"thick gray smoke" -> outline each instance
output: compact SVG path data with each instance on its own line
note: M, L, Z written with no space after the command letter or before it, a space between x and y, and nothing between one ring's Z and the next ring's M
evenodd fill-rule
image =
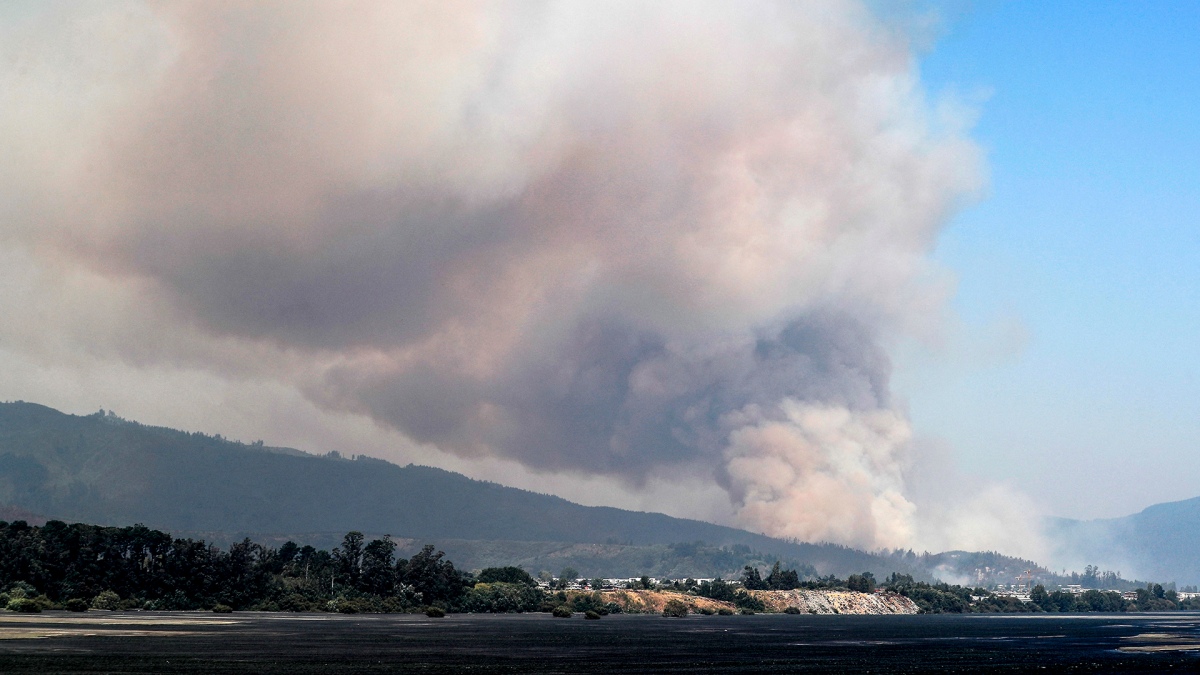
M142 293L138 335L103 348L134 362L182 361L285 383L328 410L362 413L423 443L467 457L504 456L538 471L600 473L640 484L648 478L705 476L728 490L743 524L768 533L875 547L910 544L917 514L905 491L910 431L903 410L889 394L888 341L936 324L945 290L927 256L948 216L980 183L979 150L925 101L906 36L855 2L439 3L188 3L76 6L11 16L4 31L2 133L14 159L4 171L3 240L44 265L80 266Z

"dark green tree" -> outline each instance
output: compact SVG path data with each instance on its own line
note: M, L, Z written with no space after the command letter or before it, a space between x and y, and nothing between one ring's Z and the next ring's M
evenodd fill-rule
M750 590L764 590L768 588L767 584L763 580L759 571L756 567L748 565L744 567L741 582L743 587Z
M787 569L781 569L781 563L777 560L773 566L771 571L765 579L764 582L767 588L774 590L791 590L799 587L800 583L798 574L795 570Z
M1030 602L1044 611L1053 611L1057 610L1057 603L1052 602L1051 598L1044 585L1038 584L1030 591Z
M697 591L699 595L720 601L733 602L735 598L736 588L732 585L718 577L711 582L707 581L701 582Z
M486 583L503 583L522 584L532 586L536 586L537 582L531 575L520 567L512 566L494 567L482 569L476 578L477 582Z
M397 578L395 564L395 556L396 544L386 535L381 539L377 539L372 541L364 547L361 559L361 570L358 588L365 593L381 596L388 596L394 594Z
M846 586L849 590L864 593L873 593L876 587L876 581L872 573L868 572L850 575L846 582Z
M424 604L449 603L457 599L465 592L466 582L463 576L450 561L444 559L444 552L435 550L432 545L426 545L423 549L407 561L398 561L397 570L400 581L419 594Z
M361 570L361 561L364 537L363 533L356 531L346 533L340 548L335 548L333 554L337 567L338 582L351 587L357 586Z

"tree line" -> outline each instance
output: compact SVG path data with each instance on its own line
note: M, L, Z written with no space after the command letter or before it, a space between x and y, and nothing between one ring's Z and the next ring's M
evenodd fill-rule
M432 607L447 611L494 612L547 611L563 608L602 614L621 610L598 593L602 580L588 581L593 593L567 593L562 582L544 592L527 572L517 567L487 568L475 576L458 568L430 545L408 558L396 556L397 545L387 536L367 542L361 532L346 533L340 546L328 551L289 542L273 549L246 539L225 549L197 540L176 537L144 526L111 527L50 521L39 527L19 521L0 523L0 607L35 611L40 608L189 610L213 608L236 610L371 612L424 611ZM648 576L629 584L629 588L690 593L733 603L743 611L761 611L764 605L747 590L828 586L830 580L802 581L798 572L776 564L764 578L755 567L746 566L741 580L652 582ZM576 577L574 570L564 570L564 576Z
M275 550L244 539L225 550L202 541L180 538L140 525L118 528L50 521L39 528L18 521L0 524L0 586L14 595L44 598L43 604L62 605L72 599L115 604L107 608L185 610L226 606L234 609L368 611L400 611L429 606L452 607L475 584L472 578L458 569L430 545L409 558L396 557L396 544L388 537L367 542L359 531L346 534L341 546L328 551L289 542Z
M563 583L544 591L527 572L517 567L487 568L474 575L459 569L431 545L408 557L398 556L396 544L387 536L367 542L361 532L349 532L332 552L289 542L272 549L246 539L223 549L200 540L180 538L143 526L109 527L51 521L38 528L20 520L0 525L0 606L29 612L47 608L188 610L218 608L233 610L365 612L450 611L507 612L570 610L603 614L622 610L598 592L603 580L591 580L591 592L567 591ZM870 573L850 575L847 579L804 575L777 562L765 575L756 567L746 565L739 580L683 580L654 583L646 576L628 585L631 590L646 589L696 595L731 603L746 613L765 609L753 591L802 589L874 592L877 587L912 599L924 613L1000 612L1161 611L1176 609L1200 609L1200 601L1180 599L1176 593L1155 583L1139 589L1133 601L1111 591L1089 590L1079 595L1035 586L1027 602L979 588L916 581L909 575L895 574L879 585Z
M880 587L912 599L923 613L1017 613L1050 612L1063 613L1195 610L1200 609L1200 599L1192 598L1183 601L1174 590L1166 590L1159 584L1151 583L1143 588L1137 588L1135 599L1127 599L1118 591L1089 589L1077 594L1062 590L1049 591L1039 583L1031 589L1028 602L1011 595L996 593L980 587L973 588L950 584L917 582L909 575L894 574Z

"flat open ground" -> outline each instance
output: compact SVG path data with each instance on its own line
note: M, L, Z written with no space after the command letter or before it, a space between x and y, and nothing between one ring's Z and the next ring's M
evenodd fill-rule
M1200 672L1200 614L1184 613L1153 615L931 616L844 616L766 615L670 619L647 615L608 616L599 621L553 618L548 615L453 615L437 620L418 615L329 615L321 614L142 612L47 613L39 615L0 614L0 673L451 673L711 672L732 673L816 672L820 673L1015 672Z

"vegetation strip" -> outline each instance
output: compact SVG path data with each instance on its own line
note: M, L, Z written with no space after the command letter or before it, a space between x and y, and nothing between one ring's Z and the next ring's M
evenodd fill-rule
M37 613L46 609L87 610L212 610L219 613L247 610L356 613L365 612L421 612L436 619L448 612L546 612L566 618L582 613L591 620L612 613L654 613L668 616L770 612L797 614L893 614L920 613L1167 610L1197 608L1195 599L1184 600L1156 583L1138 591L1135 599L1093 589L1077 594L1035 586L1027 601L983 589L913 581L913 577L894 573L881 586L869 572L846 578L804 576L777 563L766 573L747 565L739 580L653 580L645 576L622 583L621 589L604 579L578 580L573 569L541 583L519 567L491 567L474 574L460 570L430 545L409 558L396 557L396 544L387 536L367 542L360 532L350 532L332 552L288 542L276 549L244 540L224 550L199 540L181 539L140 525L120 528L50 521L38 528L19 520L0 524L0 604L13 612Z

